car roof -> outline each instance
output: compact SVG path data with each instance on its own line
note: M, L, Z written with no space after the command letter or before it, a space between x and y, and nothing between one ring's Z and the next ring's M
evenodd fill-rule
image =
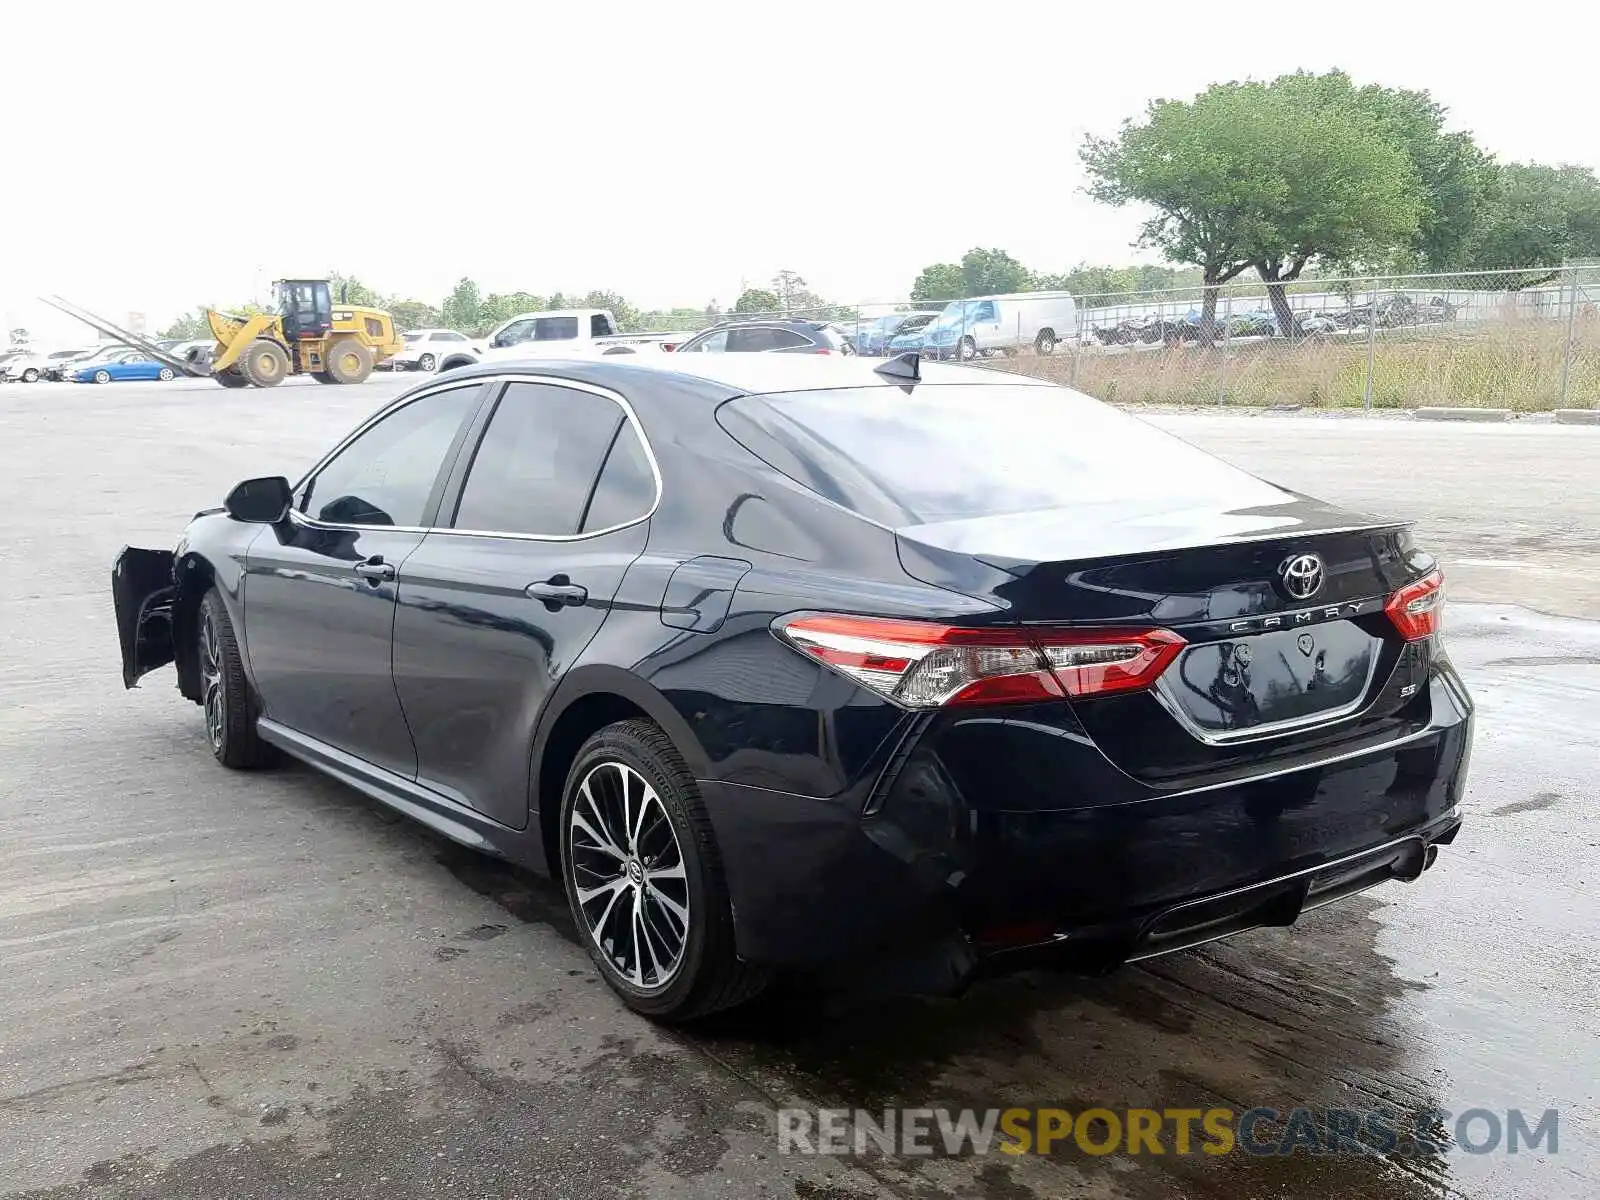
M700 385L718 401L738 395L853 388L904 386L907 381L877 372L882 360L843 355L835 356L771 353L675 354L607 356L592 360L510 360L457 369L445 378L456 379L521 374L566 378L624 391L648 378L672 377ZM1015 385L1053 387L1049 381L980 367L920 363L921 383L933 385Z

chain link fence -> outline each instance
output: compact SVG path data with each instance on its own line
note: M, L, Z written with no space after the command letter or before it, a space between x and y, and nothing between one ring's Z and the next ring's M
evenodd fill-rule
M1049 378L1105 400L1131 403L1388 408L1431 406L1497 407L1523 411L1600 407L1600 262L1539 270L1448 275L1375 276L1299 280L1272 288L1261 282L1233 282L1220 287L1074 297L1072 324L1061 327L1058 292L926 305L892 302L788 310L769 314L728 314L729 319L806 318L832 321L866 354L880 355L918 349L928 357L975 359L993 367ZM923 314L908 325L901 322L908 310Z

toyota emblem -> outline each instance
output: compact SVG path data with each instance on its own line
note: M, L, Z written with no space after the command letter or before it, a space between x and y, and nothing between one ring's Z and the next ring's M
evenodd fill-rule
M1323 585L1325 572L1322 560L1316 554L1298 554L1286 558L1279 568L1280 583L1285 593L1291 598L1297 600L1307 600L1316 594Z

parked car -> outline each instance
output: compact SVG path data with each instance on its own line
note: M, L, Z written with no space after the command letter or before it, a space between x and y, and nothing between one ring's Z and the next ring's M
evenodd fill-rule
M431 372L440 369L440 364L449 359L452 368L475 364L482 356L482 347L464 334L452 329L434 328L407 331L403 334L404 348L384 365L389 369Z
M29 347L16 347L0 351L0 380L34 382L39 378L45 365L43 356Z
M852 338L858 353L865 355L880 356L888 354L891 340L901 332L908 333L924 328L939 316L939 310L890 313L861 323L858 332L853 333Z
M171 380L176 376L173 368L139 351L125 349L123 353L93 360L81 365L75 363L70 378L72 382L106 384L114 381Z
M1219 322L1220 328L1228 338L1254 337L1272 337L1277 331L1277 321L1275 315L1267 310L1252 310L1242 312L1230 313Z
M836 355L853 355L857 351L844 331L830 322L805 319L758 319L747 321L729 321L700 332L679 346L676 353L770 353Z
M907 353L922 353L925 348L926 338L929 326L937 319L937 315L918 314L913 318L901 323L885 348L885 354L896 356Z
M611 312L604 309L573 309L523 313L504 322L491 331L479 356L484 361L504 361L551 357L585 357L598 354L613 346L632 346L637 350L660 351L679 344L683 338L682 333L621 333ZM452 351L440 360L440 370L447 370L466 365L465 354Z
M128 352L133 348L123 343L108 343L73 352L71 357L62 357L47 368L44 378L59 381L70 381L74 372L79 368L105 361Z
M1263 481L1121 411L1043 381L962 368L833 356L702 354L478 366L425 381L368 418L299 480L252 478L188 523L174 549L123 549L111 580L126 685L173 661L181 694L201 707L208 751L225 767L252 768L285 751L454 839L558 877L595 969L630 1007L680 1020L749 1000L778 967L833 967L918 989L956 989L979 975L1042 963L1104 969L1262 924L1289 925L1302 911L1393 879L1416 880L1458 832L1474 709L1439 640L1443 596L1440 569L1400 521L1360 516ZM173 740L157 716L151 744Z
M931 358L967 360L997 352L1010 354L1029 346L1042 355L1051 354L1060 340L1075 338L1079 325L1074 297L1065 292L1040 292L989 296L951 301L928 327L924 353Z

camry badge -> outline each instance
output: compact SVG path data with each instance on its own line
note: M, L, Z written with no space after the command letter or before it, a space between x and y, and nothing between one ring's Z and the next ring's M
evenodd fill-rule
M1324 579L1324 568L1322 560L1316 554L1300 554L1287 557L1279 567L1280 583L1286 594L1294 600L1308 600L1321 589Z

